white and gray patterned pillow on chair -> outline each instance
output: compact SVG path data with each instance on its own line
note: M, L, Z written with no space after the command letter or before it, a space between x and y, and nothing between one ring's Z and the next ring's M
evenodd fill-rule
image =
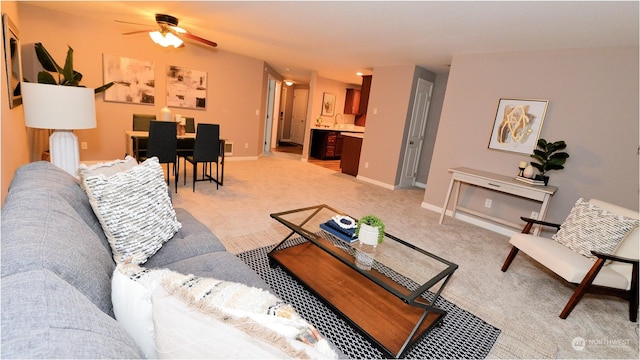
M118 172L110 176L100 174L87 176L82 178L83 186L88 195L92 207L101 224L111 246L114 259L116 263L131 262L138 264L143 263L160 249L165 242L172 238L182 225L178 221L170 199L162 168L159 163L157 158L151 158L138 165L124 171Z
M581 198L577 200L565 222L561 225L560 229L552 238L563 245L584 256L595 259L598 258L589 252L592 250L610 254L614 252L621 240L625 238L634 228L638 226L639 220L615 214L594 205Z

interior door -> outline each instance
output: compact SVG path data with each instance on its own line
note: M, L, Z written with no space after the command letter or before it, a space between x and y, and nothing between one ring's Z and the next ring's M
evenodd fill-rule
M422 79L418 79L410 123L408 136L405 148L404 158L400 183L400 187L413 186L415 183L418 166L423 143L425 129L426 127L433 86L433 83Z
M308 99L309 89L295 89L294 93L292 114L291 141L297 144L304 144L304 134L306 126L307 108L308 103Z

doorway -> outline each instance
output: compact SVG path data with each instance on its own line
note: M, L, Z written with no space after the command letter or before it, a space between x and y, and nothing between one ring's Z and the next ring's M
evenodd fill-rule
M267 83L267 93L265 117L265 127L263 153L270 153L272 148L277 147L279 121L280 103L280 95L282 83L269 75Z
M399 186L402 187L407 187L415 185L417 172L424 139L424 134L426 127L433 87L433 83L420 78L417 82L407 140L405 145L404 158Z

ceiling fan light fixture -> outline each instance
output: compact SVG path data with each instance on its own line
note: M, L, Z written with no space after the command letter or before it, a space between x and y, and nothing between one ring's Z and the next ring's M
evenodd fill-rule
M176 48L182 45L183 41L173 34L169 32L164 34L159 31L148 32L152 40L157 44L164 47L172 46Z

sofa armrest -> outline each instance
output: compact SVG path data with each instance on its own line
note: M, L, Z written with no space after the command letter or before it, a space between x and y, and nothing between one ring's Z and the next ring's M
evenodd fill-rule
M629 259L631 258L622 257L614 255L591 250L591 253L601 259L608 260L625 263L632 264L637 264L639 263L639 259Z
M522 220L526 222L524 229L523 227L522 233L528 234L534 224L537 224L556 228L556 230L560 230L560 224L553 223L535 219L525 217L521 217L521 221Z

